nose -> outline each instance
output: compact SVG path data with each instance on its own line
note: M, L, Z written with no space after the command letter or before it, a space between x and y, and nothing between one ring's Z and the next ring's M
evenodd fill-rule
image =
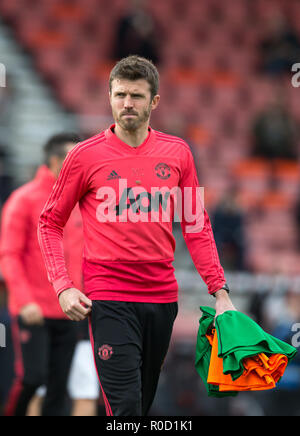
M124 101L124 107L125 109L129 109L133 107L133 103L132 99L130 95L127 95Z

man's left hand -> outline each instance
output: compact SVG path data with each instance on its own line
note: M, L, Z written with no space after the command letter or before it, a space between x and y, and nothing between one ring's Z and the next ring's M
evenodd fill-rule
M221 289L215 293L216 301L216 317L229 310L237 311L233 304L229 296L229 295L225 289Z

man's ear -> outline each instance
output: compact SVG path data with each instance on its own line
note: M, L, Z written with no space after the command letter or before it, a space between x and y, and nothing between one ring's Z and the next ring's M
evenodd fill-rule
M152 101L152 110L156 109L159 104L160 100L160 95L155 95Z

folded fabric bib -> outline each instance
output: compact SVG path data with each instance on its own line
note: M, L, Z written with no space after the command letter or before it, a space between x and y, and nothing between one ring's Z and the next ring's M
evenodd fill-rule
M218 396L235 395L240 391L266 390L274 388L282 376L290 360L296 355L297 351L294 347L268 334L248 316L238 311L228 311L217 317L215 321L215 328L211 329L215 315L215 309L207 307L200 307L203 314L199 322L199 327L196 351L196 368L205 385L210 396Z

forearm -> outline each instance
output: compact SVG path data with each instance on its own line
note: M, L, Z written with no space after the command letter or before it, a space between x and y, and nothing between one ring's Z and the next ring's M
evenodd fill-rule
M63 291L74 286L68 274L64 253L63 240L63 229L55 226L49 221L45 219L45 215L42 214L39 222L38 231L38 238L49 280L58 296Z
M184 234L184 238L189 251L195 266L200 275L207 286L209 294L214 294L223 287L226 283L224 272L220 262L208 214L204 210L204 225L202 231L198 233L192 233Z

